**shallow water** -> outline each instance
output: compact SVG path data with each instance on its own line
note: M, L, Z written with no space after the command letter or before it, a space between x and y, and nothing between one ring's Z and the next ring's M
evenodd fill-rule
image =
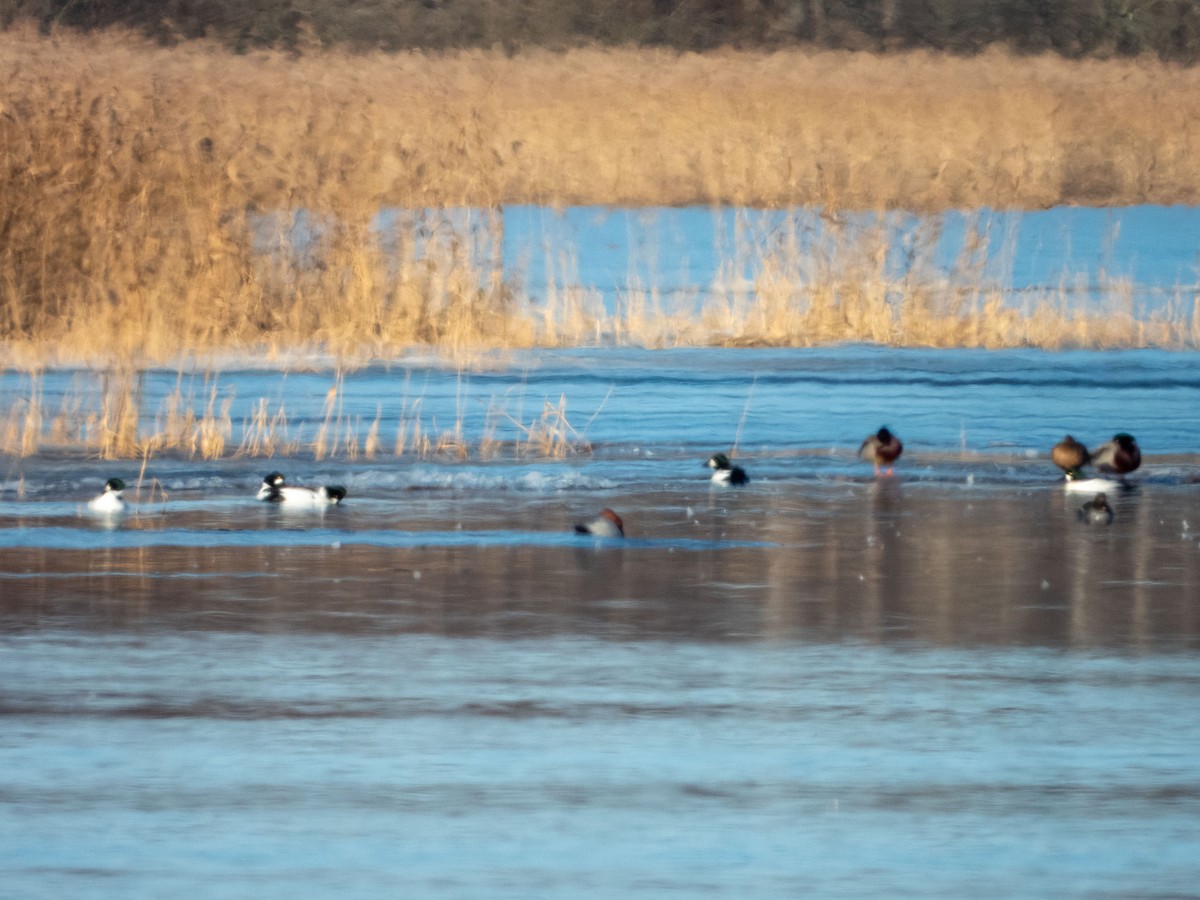
M159 455L141 467L56 455L3 461L0 530L0 871L12 896L395 896L1196 896L1200 839L1200 555L1195 410L1200 409L1200 365L1193 354L899 351L849 347L810 351L574 351L513 358L479 374L419 360L346 374L343 415L363 432L379 409L382 446L390 449L417 397L426 423L459 421L472 448L491 427L497 450L488 458L294 457L207 462ZM1131 430L1146 453L1143 468L1110 495L1117 515L1111 527L1084 526L1046 453L1067 430L1092 445ZM261 396L286 398L293 437L319 427L333 372L281 373L246 366L220 376L236 395L235 420ZM345 483L350 498L323 513L296 513L252 500L261 476L276 467L295 481ZM516 456L520 427L566 395L578 453L561 460ZM895 476L876 480L854 453L865 434L886 421L907 443ZM745 489L712 487L701 462L735 442L752 479ZM90 516L82 504L113 474L128 480L134 509L123 517ZM622 513L628 539L598 542L570 528L606 505ZM147 424L178 376L150 372L143 386ZM79 377L68 372L42 378L47 399ZM489 407L509 417L489 426Z
M764 270L810 282L881 246L888 248L882 269L890 281L965 286L1019 308L1043 298L1063 298L1073 305L1149 313L1183 305L1185 318L1195 298L1200 207L1141 205L1115 208L1058 207L1032 211L967 210L920 216L903 212L830 214L821 208L755 209L724 207L641 208L506 206L493 210L387 211L378 220L382 233L396 229L421 245L473 233L481 266L500 258L506 278L538 302L567 287L598 298L611 314L630 293L649 292L687 307L715 295L725 298L750 297Z
M150 369L138 383L142 435L161 433L175 395L191 401L202 418L213 391L228 404L231 431L226 445L232 450L253 434L260 405L285 414L275 439L297 445L293 475L347 482L357 497L402 489L459 487L476 489L544 491L607 485L657 485L691 478L699 457L736 445L760 478L787 480L861 475L854 453L865 434L887 423L904 438L909 477L958 480L969 474L989 480L1026 480L1031 474L1012 467L1044 454L1068 431L1093 447L1121 430L1133 433L1156 464L1142 475L1177 480L1193 471L1175 464L1196 459L1196 411L1200 406L1200 355L1144 350L1109 352L906 350L850 345L800 350L681 350L593 349L506 354L476 372L420 356L343 372L318 367L286 372L242 364L209 376ZM85 491L99 473L71 458L8 464L0 473L3 497L60 498ZM241 494L258 485L264 463L241 461L234 466L179 464L161 453L151 460L142 480L160 477L170 490ZM36 388L45 411L85 402L77 418L100 408L99 381L89 371L57 370L41 374ZM542 424L544 412L561 406L569 449L589 451L548 465L523 449ZM472 450L469 465L445 466L410 460L417 431L424 436L457 436ZM381 449L374 464L347 464L343 452L331 463L306 460L322 430L326 451L348 434L364 449L373 426ZM17 398L30 390L26 376L0 372L0 395ZM497 449L481 464L478 450L487 442ZM128 482L141 468L115 466ZM392 457L400 437L407 452L401 461Z
M556 284L594 290L612 311L626 292L653 288L661 297L705 299L709 292L750 294L766 260L800 265L797 274L820 280L823 270L856 246L875 247L882 237L890 248L883 271L898 284L910 277L924 283L939 278L1003 297L1011 305L1062 295L1077 308L1110 304L1142 311L1159 310L1177 299L1193 300L1198 279L1196 234L1200 233L1200 207L1139 205L1097 209L1066 206L1042 210L956 210L921 216L897 212L841 212L837 216L811 208L774 210L688 208L610 209L586 206L553 210L540 206L506 206L493 215L503 225L505 274L519 277L533 298L544 298ZM480 221L480 214L461 211L456 228Z

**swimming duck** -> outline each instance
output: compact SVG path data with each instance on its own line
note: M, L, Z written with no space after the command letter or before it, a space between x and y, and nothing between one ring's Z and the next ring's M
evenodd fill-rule
M1106 493L1099 493L1090 501L1082 505L1078 511L1078 516L1080 520L1088 524L1110 524L1114 516L1113 512L1107 501Z
M713 470L712 481L716 483L726 483L734 485L745 485L749 479L744 469L739 466L732 465L725 453L718 453L711 456L705 465Z
M88 502L88 507L92 512L107 513L127 512L128 506L122 495L126 485L120 478L112 478L105 482L103 492Z
M337 504L346 497L346 489L341 486L321 486L314 488L285 485L285 477L280 472L272 472L265 477L256 496L257 500L271 502L281 502L289 505L319 507Z
M599 517L589 523L581 523L574 526L576 532L582 534L588 534L598 537L613 538L624 537L623 523L621 519L613 510L606 508L601 510Z
M1051 460L1064 471L1067 480L1076 480L1082 477L1082 468L1091 462L1091 455L1085 446L1070 435L1067 435L1051 449Z
M859 454L862 459L873 463L877 477L882 467L886 466L886 474L891 475L893 465L900 456L903 450L903 446L900 440L886 427L881 427L879 431L865 439L859 449Z
M1117 433L1112 439L1092 452L1092 463L1098 471L1123 476L1134 471L1140 466L1141 460L1140 450L1134 437L1126 433Z

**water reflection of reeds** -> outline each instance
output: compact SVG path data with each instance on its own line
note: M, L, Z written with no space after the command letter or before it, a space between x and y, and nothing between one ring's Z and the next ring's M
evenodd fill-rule
M1186 489L1125 494L1117 499L1117 520L1110 528L1090 528L1074 520L1077 499L1055 490L963 493L889 481L848 487L844 494L725 500L681 518L675 505L632 507L625 515L633 540L614 546L548 544L537 537L549 526L544 509L511 510L511 529L528 530L529 541L501 545L389 547L356 544L348 532L337 546L161 547L0 551L4 628L22 630L51 624L87 630L176 629L327 632L346 635L404 633L504 637L575 634L624 641L704 641L812 640L951 645L1007 644L1076 648L1117 645L1140 649L1194 648L1200 644L1200 613L1193 602L1200 584L1200 551L1181 526L1189 501ZM716 541L705 550L673 548L671 539ZM730 540L762 543L719 546Z

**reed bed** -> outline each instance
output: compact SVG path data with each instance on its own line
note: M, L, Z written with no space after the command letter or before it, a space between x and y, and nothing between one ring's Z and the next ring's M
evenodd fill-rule
M371 420L345 412L343 371L334 372L319 421L313 423L293 422L283 401L260 397L250 405L251 412L236 421L231 413L236 397L213 371L198 377L180 375L174 389L152 409L143 395L143 372L127 369L105 373L99 378L77 378L52 410L44 400L41 374L23 375L15 391L0 397L0 454L23 458L46 452L107 459L142 459L143 465L156 456L206 460L305 456L312 459L377 459L387 454L380 435L383 418L382 405ZM454 421L442 424L423 415L421 400L402 401L390 452L395 458L478 460L501 458L563 459L592 453L586 429L600 412L597 408L581 429L570 422L566 395L542 401L540 412L527 419L520 408L512 412L504 398L493 398L478 433L469 433L462 404Z
M1063 203L1195 203L1200 196L1200 71L1141 60L1074 62L991 53L967 60L912 52L884 57L838 52L680 54L635 50L367 54L254 52L240 56L201 42L162 50L121 32L43 37L16 28L0 36L0 358L26 370L82 360L118 373L165 361L247 352L283 360L305 349L354 360L399 354L417 344L466 358L482 349L612 342L631 344L808 345L833 341L965 346L1196 346L1200 330L1194 297L1183 296L1171 313L1142 318L1124 309L1077 309L1063 294L1033 297L1016 309L964 265L951 274L913 266L899 281L884 269L894 232L828 229L821 249L799 239L768 242L751 235L732 255L754 257L750 289L713 285L709 300L663 295L655 285L631 285L614 312L570 279L569 260L548 297L532 299L502 263L503 203L819 207L827 211L996 207L1034 208ZM118 385L95 428L115 441L104 453L134 450ZM162 440L212 445L221 441L219 404L206 434L181 421ZM446 228L415 212L381 219L381 210L471 210Z

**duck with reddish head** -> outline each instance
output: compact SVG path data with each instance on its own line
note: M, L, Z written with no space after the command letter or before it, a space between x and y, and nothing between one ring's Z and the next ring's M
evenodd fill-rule
M613 510L604 507L596 519L589 522L576 524L574 528L576 533L591 535L595 537L610 538L624 538L623 521Z

